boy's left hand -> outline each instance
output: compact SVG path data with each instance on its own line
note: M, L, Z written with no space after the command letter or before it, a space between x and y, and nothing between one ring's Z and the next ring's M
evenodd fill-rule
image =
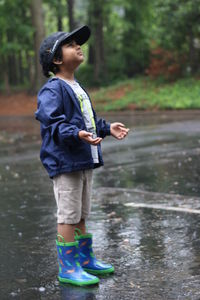
M111 135L117 139L120 140L126 137L129 131L129 128L126 128L124 124L117 122L113 122L115 123L111 123L110 128Z

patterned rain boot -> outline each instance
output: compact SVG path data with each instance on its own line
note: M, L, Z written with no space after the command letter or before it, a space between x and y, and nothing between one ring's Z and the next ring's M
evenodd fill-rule
M84 235L82 235L80 229L76 228L75 231L75 240L78 241L79 245L79 258L80 264L85 271L89 273L96 274L106 274L114 272L114 267L111 265L97 260L93 252L92 245L92 234L88 233Z
M75 285L81 286L95 284L99 283L99 279L95 276L91 275L84 271L79 262L79 248L78 241L67 243L65 242L64 238L60 235L57 236L56 242L58 254L59 268L59 273L58 277L60 282L65 283L69 283ZM62 240L62 242L57 241L59 236Z

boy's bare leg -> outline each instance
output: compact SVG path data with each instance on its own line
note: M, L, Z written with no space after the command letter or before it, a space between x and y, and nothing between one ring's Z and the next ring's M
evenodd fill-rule
M78 227L81 231L81 232L83 235L86 234L86 228L85 219L81 219L80 221L76 226L77 229Z
M60 235L64 238L65 242L74 242L74 231L76 227L76 225L72 224L58 224L57 228L58 234L59 235ZM62 242L62 239L59 238L59 241Z
M78 224L58 224L57 228L58 234L59 235L60 235L64 238L65 242L74 242L74 232L75 228L79 228L80 229L82 234L85 234L86 232L85 220L83 219L82 218ZM62 241L59 237L59 241L62 242Z

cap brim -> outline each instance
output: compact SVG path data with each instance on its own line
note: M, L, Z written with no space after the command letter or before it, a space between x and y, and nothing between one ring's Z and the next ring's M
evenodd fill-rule
M76 29L70 33L67 33L65 37L64 35L61 42L64 43L62 42L67 42L69 40L73 39L80 45L82 45L89 39L91 32L88 26L86 25L83 26Z

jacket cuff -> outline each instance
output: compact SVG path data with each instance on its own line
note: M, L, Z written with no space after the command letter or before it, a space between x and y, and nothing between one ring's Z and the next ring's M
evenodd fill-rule
M73 135L76 141L80 142L79 133L80 129L76 128L78 129L74 129Z
M111 124L110 123L106 123L106 135L111 135L110 128Z

